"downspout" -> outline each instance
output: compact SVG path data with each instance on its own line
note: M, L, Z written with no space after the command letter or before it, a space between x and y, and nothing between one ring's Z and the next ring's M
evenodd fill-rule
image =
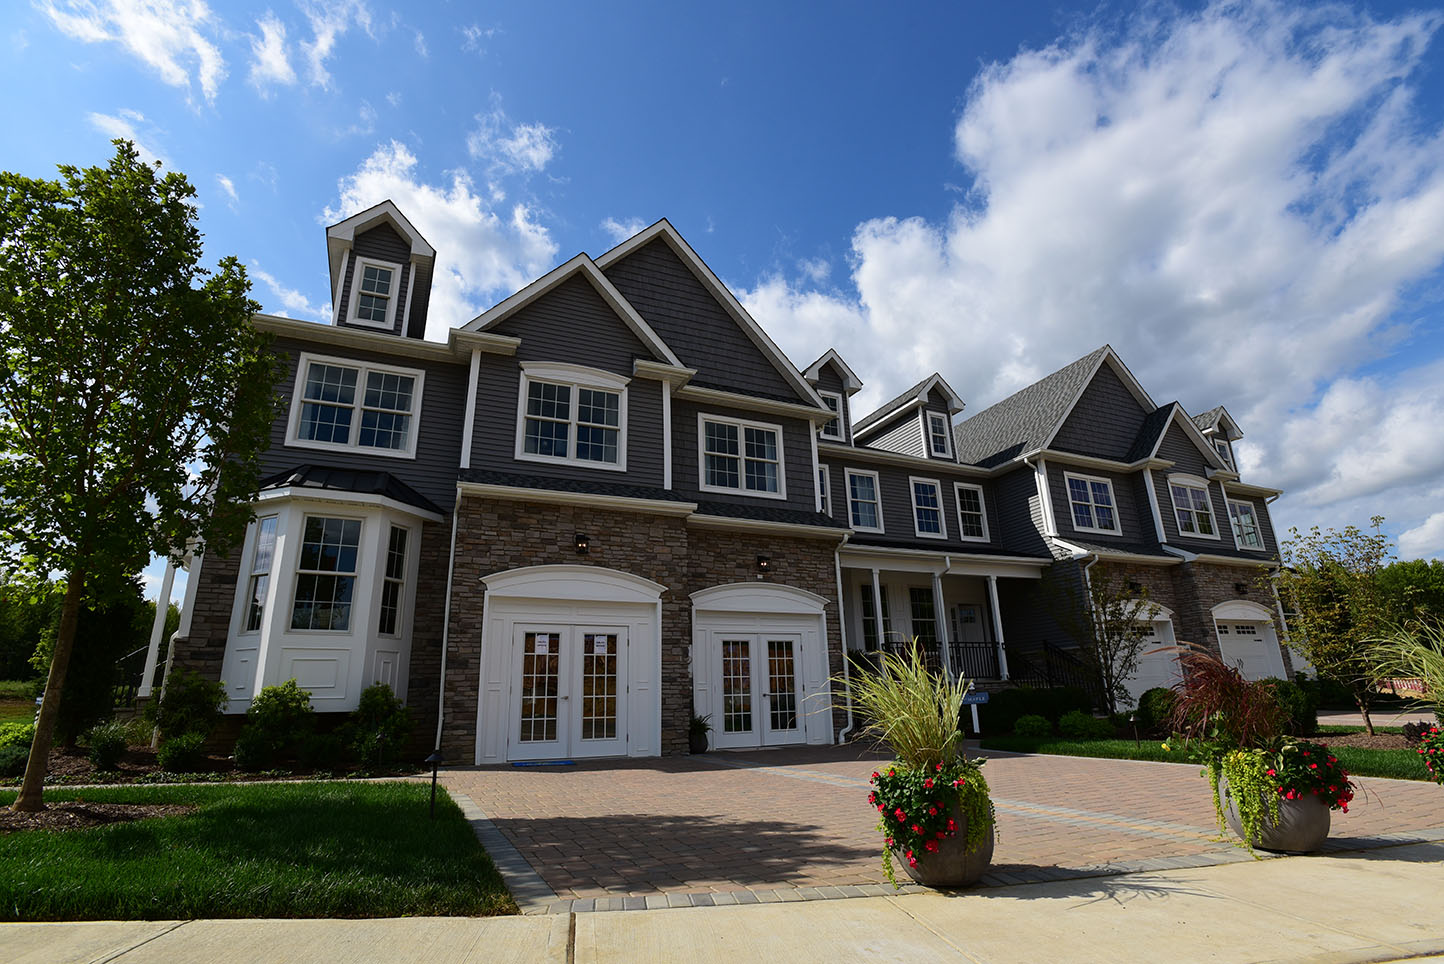
M438 697L438 718L434 750L440 751L444 718L444 701L447 661L447 649L449 634L449 620L451 605L457 524L462 498L461 486L457 484L456 503L453 510L453 518L446 585L446 596L444 606L443 631L441 643L441 658Z
M836 739L839 744L844 742L855 726L853 713L850 674L850 658L847 635L847 620L843 608L843 586L840 561L840 548L847 542L845 538L834 551L834 556L839 629L842 643L843 667L843 677L848 691L846 705L847 724Z

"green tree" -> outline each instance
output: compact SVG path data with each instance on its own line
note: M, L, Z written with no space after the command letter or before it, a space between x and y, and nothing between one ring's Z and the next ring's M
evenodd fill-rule
M1374 695L1374 670L1370 641L1385 636L1399 616L1381 576L1391 555L1391 542L1380 530L1384 517L1376 516L1371 519L1372 533L1350 525L1341 531L1314 527L1304 534L1294 527L1282 545L1282 566L1277 577L1278 590L1291 611L1291 643L1314 666L1319 675L1345 686L1353 697L1369 734L1374 733L1369 709Z
M40 810L43 784L83 600L102 602L153 554L174 554L193 537L199 549L226 551L243 534L259 479L258 457L274 417L280 362L248 319L256 309L243 266L233 257L223 258L214 272L204 268L194 189L183 175L142 164L132 143L117 140L115 154L104 167L60 166L58 181L0 172L0 410L0 526L9 556L5 565L33 574L65 573L65 591L42 708L22 785L13 809Z
M1139 660L1148 644L1147 629L1159 608L1149 600L1146 586L1131 587L1125 578L1108 565L1096 565L1081 573L1056 564L1051 568L1042 588L1054 620L1078 645L1080 658L1100 683L1106 707L1111 714L1133 702L1127 683L1137 672Z
M1444 560L1418 560L1396 561L1382 568L1379 578L1390 609L1399 621L1427 620L1444 621Z
M64 588L51 583L13 578L8 572L0 589L0 679L9 680L31 679L34 675L31 661L47 628L57 623Z

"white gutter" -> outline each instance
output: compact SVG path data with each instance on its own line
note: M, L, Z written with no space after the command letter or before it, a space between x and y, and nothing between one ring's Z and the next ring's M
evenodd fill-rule
M441 643L441 653L440 676L438 692L438 718L434 750L440 751L444 718L444 704L447 658L447 651L454 565L457 524L462 497L460 484L458 484L455 504L453 510L453 519L446 585L446 597L444 605L443 632Z

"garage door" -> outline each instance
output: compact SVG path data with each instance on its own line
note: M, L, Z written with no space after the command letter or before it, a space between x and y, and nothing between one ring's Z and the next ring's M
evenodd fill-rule
M1160 619L1147 622L1144 632L1143 647L1139 658L1137 671L1127 684L1135 705L1143 693L1155 687L1171 688L1183 678L1176 658L1174 629L1171 619Z
M1284 678L1285 672L1274 628L1270 620L1215 620L1222 656L1225 663L1238 668L1245 679Z

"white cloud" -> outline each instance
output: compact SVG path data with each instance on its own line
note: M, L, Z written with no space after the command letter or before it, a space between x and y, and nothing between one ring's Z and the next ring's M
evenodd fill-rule
M625 218L620 220L612 217L607 217L601 222L600 227L614 243L620 243L635 235L648 226L648 222L636 217Z
M152 164L158 161L167 167L171 166L167 157L154 146L154 139L159 136L159 131L138 111L122 108L114 116L92 111L87 118L91 125L111 139L121 138L133 142L141 160Z
M484 55L485 51L485 42L491 39L496 32L496 28L484 28L474 23L461 28L463 37L462 50Z
M1405 286L1439 270L1444 254L1444 134L1414 106L1423 55L1442 19L1438 14L1410 14L1383 21L1339 7L1292 9L1265 2L1215 5L1196 13L1139 19L1120 37L1085 31L985 68L971 86L954 130L957 158L972 178L971 188L944 219L878 218L858 225L852 237L851 290L823 290L809 278L768 277L740 295L795 359L804 362L835 345L868 383L860 407L895 393L929 371L942 370L975 411L1106 341L1113 344L1161 404L1176 395L1193 412L1225 401L1248 435L1240 451L1250 478L1291 490L1275 508L1279 523L1344 525L1380 511L1397 527L1419 522L1418 488L1444 466L1435 438L1444 407L1444 370L1412 360L1403 348L1412 331L1395 316Z
M529 174L542 171L554 158L559 148L555 135L555 129L539 123L513 124L501 108L495 105L489 113L476 115L477 126L467 137L468 150L473 158L490 160L496 172Z
M216 174L216 181L228 197L228 202L232 210L236 210L239 203L239 197L231 178L223 174Z
M327 321L331 320L332 312L330 305L320 302L313 303L304 293L296 289L285 286L273 275L262 269L260 263L252 260L249 267L249 274L265 284L280 305L280 310L263 302L263 311L301 320Z
M831 274L831 266L827 259L820 257L809 259L803 259L798 262L798 271L813 284L823 284Z
M201 0L40 0L39 7L64 34L85 43L116 42L157 72L165 83L190 90L193 70L206 100L213 103L226 73L225 60L212 38L219 28L206 3Z
M1399 538L1399 557L1403 559L1426 558L1444 558L1444 512L1435 512L1427 517L1421 524L1402 533Z
M417 54L424 59L429 58L429 49L423 32L419 30L414 30L413 45Z
M271 86L291 86L297 82L297 75L291 64L286 42L286 25L272 14L268 12L264 19L256 21L262 35L251 39L253 61L249 74L249 81L264 96L268 96Z
M389 105L393 108L399 107L403 99L403 95L398 91L391 91L386 95L386 99Z
M325 65L339 39L346 34L353 25L374 36L371 12L361 0L314 0L301 5L313 31L313 40L301 43L301 47L309 65L310 81L313 85L328 89L331 84L331 76Z
M465 323L497 299L519 289L554 266L558 246L528 206L518 203L502 211L488 194L478 193L469 175L462 169L445 173L443 184L428 183L418 170L417 157L403 144L393 141L381 146L352 173L338 181L338 201L323 212L322 221L332 224L390 197L437 251L427 330L428 338L441 339L448 328Z

